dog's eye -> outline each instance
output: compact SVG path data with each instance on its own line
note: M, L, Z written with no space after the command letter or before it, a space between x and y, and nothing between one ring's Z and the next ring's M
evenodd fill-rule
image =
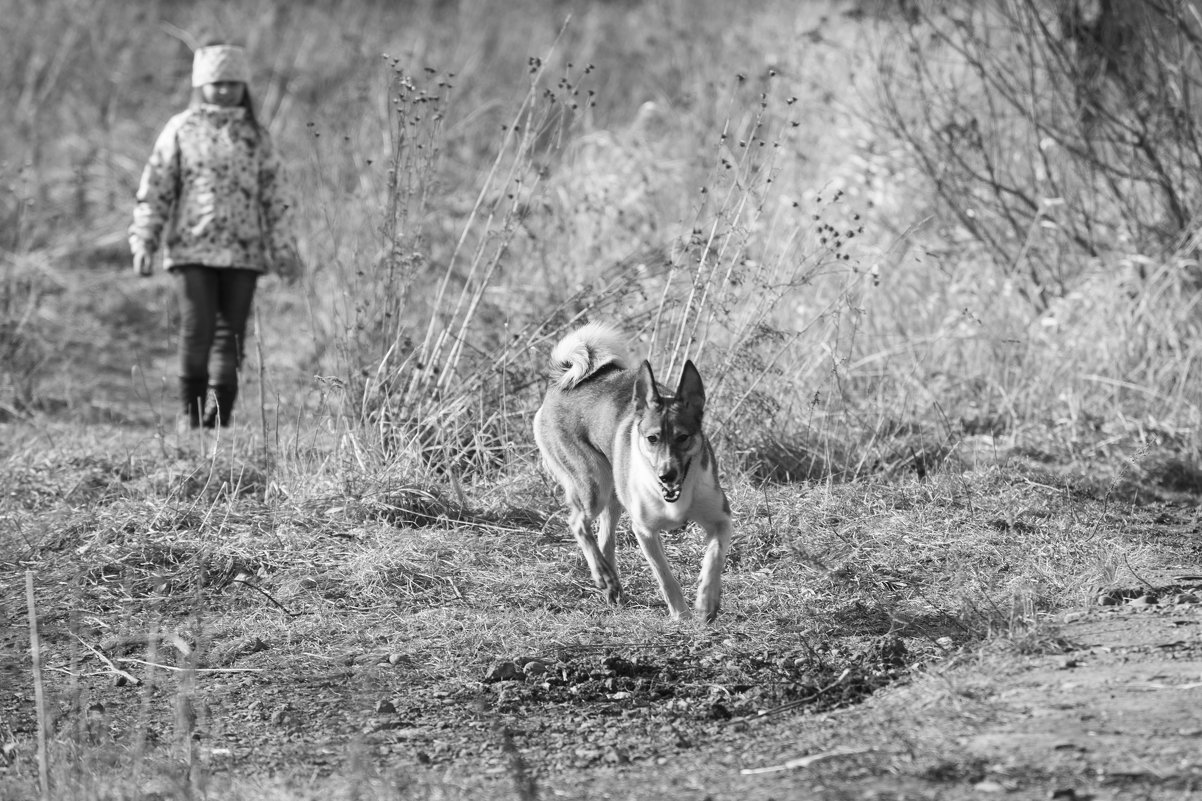
M657 434L651 434L646 437L648 443L654 445L659 442L660 436Z
M675 439L677 444L683 444L690 439L690 435L686 433L681 433L676 435Z

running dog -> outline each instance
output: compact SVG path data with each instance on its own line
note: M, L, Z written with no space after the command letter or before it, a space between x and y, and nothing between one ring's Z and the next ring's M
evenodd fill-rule
M719 481L714 453L702 430L705 396L701 378L692 361L687 361L674 396L657 386L650 364L645 360L636 369L627 353L622 334L608 325L592 323L566 335L552 351L552 383L534 419L534 437L546 465L565 491L570 527L587 561L594 582L612 605L623 596L615 556L616 526L623 506L628 512L637 541L653 572L673 619L689 618L691 612L665 557L659 532L680 528L691 520L704 529L707 538L695 603L696 611L711 623L719 613L722 573L731 537L731 511ZM599 521L597 538L592 531L594 519Z

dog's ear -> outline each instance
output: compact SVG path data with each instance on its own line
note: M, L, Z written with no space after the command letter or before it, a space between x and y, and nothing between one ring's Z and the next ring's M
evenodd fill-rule
M649 361L644 360L640 366L634 387L633 396L636 409L640 411L647 407L657 410L662 408L663 402L658 390Z
M701 377L693 362L688 359L683 369L679 385L676 394L676 398L687 406L692 406L699 410L703 410L706 397Z

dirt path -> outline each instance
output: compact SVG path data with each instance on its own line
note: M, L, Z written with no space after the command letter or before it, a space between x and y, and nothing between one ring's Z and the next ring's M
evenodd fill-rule
M1069 613L1040 636L1020 646L999 647L955 664L935 667L909 684L884 691L857 708L765 725L738 748L716 748L705 772L688 776L670 769L639 777L675 798L690 784L701 798L960 799L976 798L1093 800L1202 799L1202 604L1202 577L1183 569L1148 578L1159 593L1136 587L1109 596L1117 603ZM635 797L633 791L613 797Z

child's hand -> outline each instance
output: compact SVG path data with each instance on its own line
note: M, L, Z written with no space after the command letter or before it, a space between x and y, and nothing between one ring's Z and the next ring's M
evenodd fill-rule
M150 276L153 271L152 258L150 254L143 250L136 250L133 254L133 269L135 273L143 277Z

